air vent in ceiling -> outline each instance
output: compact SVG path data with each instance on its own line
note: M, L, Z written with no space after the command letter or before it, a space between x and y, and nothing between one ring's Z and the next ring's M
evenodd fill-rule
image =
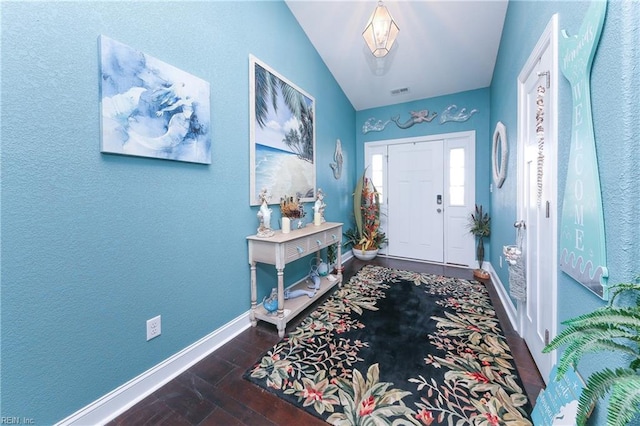
M405 88L402 88L391 90L391 94L394 95L406 94L409 92L409 88L407 87L403 87Z

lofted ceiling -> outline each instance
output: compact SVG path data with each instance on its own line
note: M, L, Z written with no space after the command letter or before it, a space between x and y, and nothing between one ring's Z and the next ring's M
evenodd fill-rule
M367 49L361 34L377 4L377 0L284 0L322 58L330 71L356 110L361 110L487 87L491 82L507 8L508 0L389 0L383 1L400 28L396 43L385 58L377 59Z

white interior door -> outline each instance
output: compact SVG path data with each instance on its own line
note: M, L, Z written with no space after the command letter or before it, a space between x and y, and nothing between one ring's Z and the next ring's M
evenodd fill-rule
M443 140L393 145L388 146L389 200L388 212L389 240L388 254L401 257L415 258L437 262L443 262L443 236L444 226L443 201Z
M547 380L555 359L555 354L543 354L542 350L555 334L556 312L557 238L556 201L557 197L556 160L557 151L556 106L557 69L554 59L552 22L534 50L520 75L518 83L518 168L519 172L518 207L519 217L524 223L520 230L523 234L523 251L527 289L525 302L519 304L518 309L523 336L543 378Z

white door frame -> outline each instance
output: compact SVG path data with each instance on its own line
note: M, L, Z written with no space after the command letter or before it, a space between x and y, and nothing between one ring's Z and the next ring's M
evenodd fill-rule
M557 234L559 209L558 202L558 72L558 17L555 13L549 22L518 76L518 109L517 142L517 214L518 221L524 217L524 187L525 183L524 170L526 135L525 123L527 122L526 111L521 105L526 96L527 89L525 83L528 77L535 72L541 57L547 49L551 52L551 64L549 77L549 87L546 91L545 100L548 110L544 122L545 132L548 141L544 159L545 167L549 174L548 199L550 203L551 236L552 240L550 244L551 249L550 264L545 266L545 270L551 270L551 281L542 283L547 286L544 293L548 296L544 299L544 304L550 304L551 314L547 340L551 340L557 333L557 287L558 265L558 238ZM517 322L518 333L523 337L526 308L526 301L517 303L518 324ZM557 355L555 350L549 355L550 365L555 364ZM548 378L543 374L545 382Z
M469 191L466 199L471 201L472 205L476 199L475 173L476 167L475 161L476 139L476 130L471 131L455 132L442 134L428 135L406 138L375 141L364 143L364 163L366 168L368 165L368 160L372 152L378 152L390 145L425 142L444 140L445 153L448 147L447 140L454 144L459 144L459 140L467 138L471 139L467 158L469 161L468 175L469 179L465 186ZM469 263L469 267L474 267L475 263L475 239L469 234L471 245ZM448 162L445 163L444 191L448 188ZM385 167L384 185L386 191L388 188L388 178ZM446 231L445 234L445 264L447 261L447 248ZM447 209L445 209L445 231L447 228ZM385 200L383 211L388 207L388 200ZM473 212L471 207L469 213Z

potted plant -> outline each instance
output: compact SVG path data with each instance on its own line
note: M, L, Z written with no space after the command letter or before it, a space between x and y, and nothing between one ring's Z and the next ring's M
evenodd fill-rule
M358 181L353 195L355 226L344 233L347 239L344 245L347 246L351 245L354 256L359 259L364 260L369 260L373 258L377 255L378 251L387 241L386 234L380 230L380 209L379 194L370 179L366 177L366 168Z
M584 354L602 351L611 351L623 354L629 361L628 367L613 369L606 367L590 375L579 399L576 421L577 425L584 425L594 404L611 390L611 394L607 408L607 425L626 425L633 421L640 413L640 275L634 282L617 284L609 288L611 298L607 305L594 311L562 322L567 327L544 348L542 352L547 353L566 345L558 364L558 378L562 377L569 368L575 368ZM615 300L623 293L631 295L626 305L614 304Z
M477 245L476 254L479 266L478 269L474 269L474 276L481 279L488 279L490 274L482 268L484 260L484 246L483 239L490 236L491 229L490 222L491 220L489 214L483 211L483 206L476 204L475 207L475 212L470 214L469 230L477 239Z
M337 248L338 250L337 244L339 243L335 243L330 245L327 248L327 261L329 266L329 270L333 272L334 269L338 270L339 266L340 265L336 263L337 259Z

